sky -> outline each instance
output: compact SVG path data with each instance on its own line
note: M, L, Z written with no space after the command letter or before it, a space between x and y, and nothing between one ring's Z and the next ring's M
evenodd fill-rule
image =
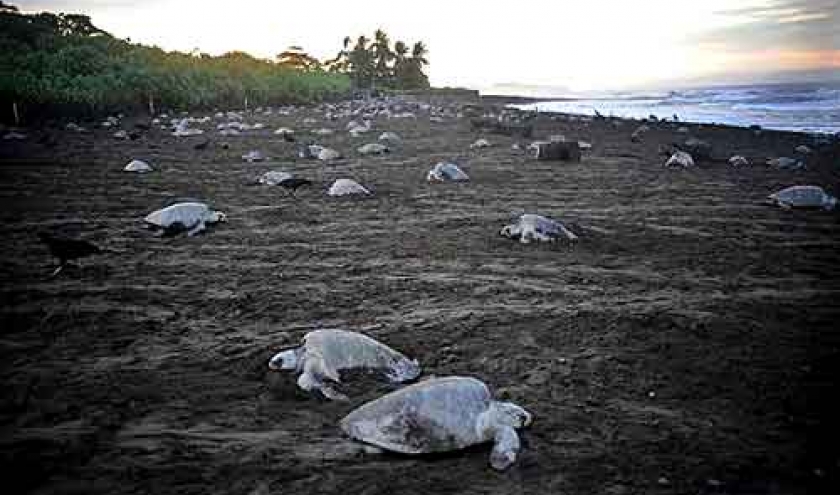
M486 0L482 1L326 0L287 1L279 0L150 0L138 1L116 0L7 0L26 12L43 10L89 14L96 25L116 36L170 50L207 52L214 55L238 49L268 59L292 45L299 45L321 60L336 55L344 36L371 35L379 27L392 37L411 43L420 39L429 47L429 76L433 85L484 89L512 84L529 86L534 93L550 87L575 92L720 83L754 82L783 80L805 73L840 79L840 0Z

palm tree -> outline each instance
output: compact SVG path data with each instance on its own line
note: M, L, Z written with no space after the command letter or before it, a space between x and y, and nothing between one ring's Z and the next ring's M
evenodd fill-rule
M390 41L386 33L379 28L375 33L374 43L371 47L373 51L373 55L375 59L374 81L390 85L393 75L390 65L391 61L395 59L395 54L391 50L390 45Z
M428 53L427 49L422 41L417 41L414 45L412 49L412 58L420 65L428 65L429 61L425 58Z
M405 72L403 76L402 86L408 89L425 88L429 86L428 78L423 71L423 67L429 63L426 57L429 52L421 40L413 45L411 58L405 60Z
M357 40L356 44L348 56L350 75L355 85L360 88L370 88L375 72L374 55L368 47L369 39L362 35Z
M405 87L406 85L408 70L407 63L408 46L402 41L397 41L394 46L395 57L394 68L393 72L394 72L395 85L398 87Z

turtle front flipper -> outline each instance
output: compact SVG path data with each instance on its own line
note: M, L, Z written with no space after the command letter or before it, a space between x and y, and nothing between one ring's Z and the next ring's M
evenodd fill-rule
M493 468L500 471L507 469L515 462L521 447L520 441L517 432L513 427L507 426L498 426L494 435L494 445L490 457L490 463Z
M350 400L347 396L340 392L332 385L327 381L338 382L339 378L338 372L326 366L323 360L315 354L311 354L306 356L303 367L303 372L299 377L297 383L300 388L307 391L319 391L327 400Z
M318 389L324 397L330 400L337 401L349 401L349 397L342 393L332 386L328 384L322 383L319 389Z
M206 226L204 221L202 221L197 223L194 227L187 232L187 236L191 237L205 230Z
M329 400L340 401L345 401L349 400L349 397L339 391L333 386L323 381L316 376L309 372L305 371L299 377L297 381L298 386L303 390L309 392L318 392L325 398Z

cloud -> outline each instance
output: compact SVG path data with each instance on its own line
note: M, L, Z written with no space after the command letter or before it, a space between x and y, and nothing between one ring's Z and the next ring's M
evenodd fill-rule
M731 51L774 50L806 50L827 51L840 49L840 3L836 0L770 0L743 7L720 10L714 13L726 21L724 27L711 30L696 37L693 41L703 44L713 44Z

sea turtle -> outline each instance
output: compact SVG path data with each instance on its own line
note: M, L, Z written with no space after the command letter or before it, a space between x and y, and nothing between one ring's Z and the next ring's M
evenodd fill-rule
M152 167L147 163L141 160L133 160L125 166L123 170L127 172L144 173L153 171Z
M378 155L390 152L390 147L377 143L370 143L362 146L357 149L358 153L362 155Z
M160 229L162 235L172 235L186 231L188 236L192 236L206 229L206 224L226 221L226 215L222 212L211 210L205 203L197 202L183 202L174 204L153 212L146 216L144 220L150 227Z
M328 161L340 159L342 157L341 153L331 148L321 147L316 156L319 160L324 161Z
M471 144L469 148L474 149L486 148L491 146L491 144L487 139L481 138Z
M768 159L766 163L770 166L776 168L780 169L784 169L797 170L805 168L805 163L799 160L793 158L785 157L777 157L779 158Z
M731 157L728 161L731 166L736 167L741 167L750 165L748 159L740 155L736 155Z
M517 222L506 226L501 229L500 235L515 240L519 239L521 243L529 243L533 240L545 242L553 242L562 237L568 240L576 240L578 237L559 222L536 214L523 214L518 218Z
M476 378L452 376L426 380L395 391L357 408L341 420L340 427L350 438L387 450L405 454L435 453L453 451L488 442L494 442L489 464L495 469L504 470L513 464L521 447L517 429L529 426L533 420L531 414L523 408L513 403L493 400L489 387Z
M457 165L452 163L440 162L428 173L427 178L429 182L463 181L469 181L468 175L461 170Z
M300 147L298 151L298 157L305 159L316 159L321 151L321 150L325 149L324 147L316 144L308 144Z
M369 132L372 128L372 124L370 120L366 120L361 123L357 123L352 121L347 126L349 132L353 137L357 137L362 134Z
M7 133L3 136L4 141L5 140L23 140L27 138L27 135L19 132L13 131L11 131Z
M243 155L242 154L242 159L250 163L258 161L263 161L267 159L267 158L261 151L257 150L253 150Z
M319 391L327 398L333 400L347 400L346 396L334 388L329 382L340 383L340 372L356 369L362 369L382 371L391 382L400 383L415 379L422 372L419 363L415 360L410 359L401 353L363 334L337 329L322 329L306 333L300 345L283 350L272 357L268 365L271 370L293 370L300 373L297 383L300 388L307 391Z
M328 190L327 194L331 196L343 196L347 195L370 194L370 191L369 191L357 182L351 179L341 178L343 179L337 179Z
M681 151L677 151L668 159L665 165L667 167L690 167L694 166L694 161L692 157L689 153Z
M187 137L199 135L203 134L205 132L201 129L193 128L188 127L189 121L185 119L178 124L175 129L172 133L173 136L178 137Z
M274 186L279 184L283 181L291 179L293 176L289 173L281 171L269 171L262 175L258 180L259 183L265 185Z
M779 206L786 209L797 208L821 208L827 210L834 210L838 199L828 194L820 186L807 185L805 186L792 186L772 194L768 198L768 202Z
M381 141L395 142L399 142L401 141L401 137L397 134L393 132L387 131L389 132L384 132L380 135L378 139Z
M631 142L641 142L643 137L650 129L647 125L642 125L637 128L634 131L631 135Z

